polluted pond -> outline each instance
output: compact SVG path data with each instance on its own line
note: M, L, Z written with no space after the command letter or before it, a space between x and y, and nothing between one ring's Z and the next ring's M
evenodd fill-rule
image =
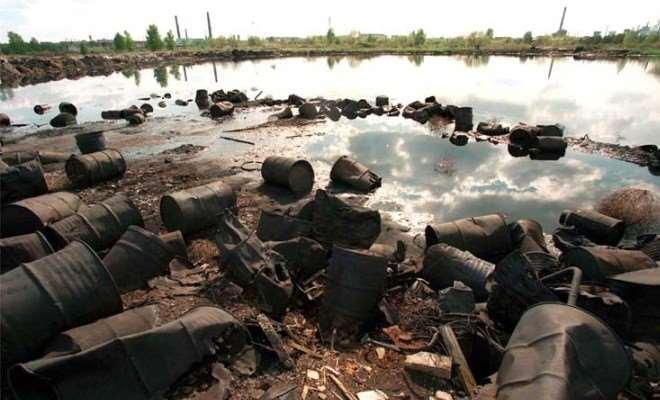
M144 97L142 106L103 110L103 121L7 134L2 150L1 195L2 396L17 399L348 399L637 399L657 397L660 383L660 203L657 184L658 149L653 145L631 147L567 135L558 120L508 124L476 120L472 106L442 104L433 95L401 104L385 95L364 99L310 97L254 98L239 90L199 90L178 100L179 107L195 108L197 116L158 117L150 104L177 100L177 93ZM75 115L76 106L62 102L59 114Z

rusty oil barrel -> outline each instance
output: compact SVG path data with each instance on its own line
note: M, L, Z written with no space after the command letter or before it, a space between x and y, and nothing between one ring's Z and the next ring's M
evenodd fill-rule
M592 210L576 209L578 210L566 210L561 213L559 220L560 224L567 226L573 226L581 233L591 240L598 244L616 246L623 236L625 229L624 222Z
M186 259L188 258L187 247L185 240L181 231L177 231L166 233L159 236L162 241L168 246L171 252L175 255Z
M65 165L67 176L71 182L78 186L83 186L90 185L112 179L122 177L126 170L126 162L123 156L119 151L113 149L109 149L104 151L79 156L75 155L68 159Z
M39 161L35 160L29 162L8 167L0 172L0 202L4 204L44 194L48 192L48 186L44 176L43 170Z
M510 224L509 228L511 236L512 245L523 252L523 253L540 251L548 253L548 250L541 224L534 220L526 219L522 219Z
M465 132L470 132L473 128L473 111L472 107L458 107L454 110L455 128L456 131Z
M63 113L67 113L72 115L77 117L78 111L76 107L76 106L71 103L67 102L61 102L58 107L59 111Z
M99 131L95 132L90 132L82 133L75 135L75 139L78 147L82 154L87 154L104 151L106 147L105 139L103 131Z
M524 124L519 124L512 127L510 131L509 138L510 142L517 145L527 148L531 147L538 143L538 137L542 135L542 129L538 127Z
M208 109L210 104L209 95L207 90L205 89L199 89L196 91L195 102L199 109Z
M337 159L332 168L330 176L332 181L342 183L360 191L367 192L371 191L381 186L382 182L382 178L374 173L366 166L348 156L344 155Z
M310 163L306 160L275 156L270 156L264 160L261 171L263 179L268 183L274 184L286 187L298 195L302 195L310 192L314 183L314 172Z
M150 279L168 273L169 262L175 257L170 248L162 241L158 235L137 226L130 226L102 260L113 277L118 289L122 294L137 289L144 288Z
M39 160L39 152L35 151L14 151L12 152L3 152L1 156L2 160L3 161L10 166L24 163L35 160Z
M602 282L611 276L646 269L657 268L656 262L643 252L638 250L627 250L602 246L594 246L590 247L576 247L568 249L561 254L560 261L563 265L568 267L573 266L580 268L583 272L583 280Z
M110 198L86 208L75 214L47 226L43 231L50 242L57 247L61 247L74 240L82 240L98 252L111 247L131 225L145 226L139 210L129 198L122 194L118 194Z
M55 251L46 238L41 232L34 232L34 233L4 238L0 239L0 272L4 273L12 269L17 268L20 264L37 260L51 254Z
M226 209L234 208L236 204L236 196L231 187L222 181L218 181L209 184L167 194L162 197L160 203L160 213L162 221L169 231L179 230L185 235L205 229L215 225L219 216L223 214Z
M332 314L336 314L360 321L366 320L373 317L385 289L385 281L387 270L387 259L381 256L377 256L367 251L350 249L334 246L327 270L328 281L324 296L324 307Z
M44 345L62 331L93 322L101 318L118 313L122 310L122 302L111 275L93 250L84 243L76 241L60 251L33 262L24 264L0 276L0 291L3 303L0 318L3 368L38 357Z
M46 225L60 220L76 213L84 204L78 196L72 193L66 192L55 192L22 200L3 206L0 216L2 236L12 236L31 233L41 229Z
M427 248L435 244L444 243L462 250L468 251L479 258L493 262L497 261L512 250L512 243L505 217L501 214L491 214L477 217L461 219L450 222L434 225L428 225L425 230L426 244Z

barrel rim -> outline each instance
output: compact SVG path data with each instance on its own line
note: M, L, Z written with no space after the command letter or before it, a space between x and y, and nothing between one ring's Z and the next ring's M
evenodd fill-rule
M173 195L178 192L167 193L160 198L159 209L161 220L168 230L169 231L180 231L183 233L183 227L181 223L183 219L183 213L180 205Z

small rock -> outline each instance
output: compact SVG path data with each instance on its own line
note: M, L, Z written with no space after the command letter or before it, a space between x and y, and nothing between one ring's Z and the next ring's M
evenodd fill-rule
M318 380L320 379L320 375L318 371L314 370L307 370L307 378L314 380Z
M382 347L378 347L375 349L377 354L378 358L382 360L385 357L386 353L386 349Z
M365 391L357 393L357 396L359 400L387 400L388 396L383 392L379 390L372 390L370 391Z
M164 108L167 106L166 102L164 101L160 101L158 104L159 107Z
M176 105L181 106L187 106L188 104L189 103L185 100L179 99L178 98L175 102Z
M405 368L414 371L426 373L444 379L451 379L452 359L449 357L428 352L420 352L415 354L406 356L404 364Z
M300 117L307 119L312 119L316 117L318 113L318 111L315 105L311 103L307 102L303 104L298 108L298 109Z
M436 391L435 395L433 398L433 399L438 400L453 400L453 396L450 394L446 392L442 391Z
M318 395L319 399L324 400L326 400L327 399L327 395L323 393L318 393Z

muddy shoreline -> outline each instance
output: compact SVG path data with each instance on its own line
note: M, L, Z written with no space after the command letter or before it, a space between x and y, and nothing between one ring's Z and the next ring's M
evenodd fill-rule
M236 61L293 57L336 56L345 56L368 57L384 55L415 55L419 56L460 55L530 57L572 57L583 60L633 58L644 57L640 52L624 49L601 49L593 50L574 48L535 48L520 50L505 49L463 50L355 50L340 51L336 50L310 50L306 49L284 50L247 50L239 49L147 53L117 54L68 55L0 56L0 86L13 87L66 79L75 79L87 76L106 76L118 71L153 67L170 64L178 64L187 65L212 61Z

